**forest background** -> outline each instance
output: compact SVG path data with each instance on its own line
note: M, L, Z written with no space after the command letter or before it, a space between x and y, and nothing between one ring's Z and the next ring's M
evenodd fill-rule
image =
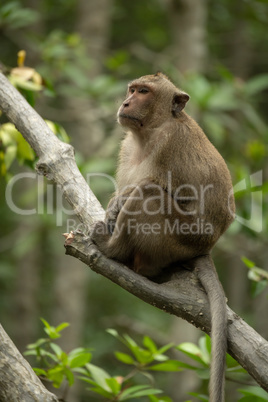
M267 110L268 76L268 2L264 0L197 0L137 0L133 1L113 0L10 1L2 0L0 7L0 43L2 68L7 70L17 65L17 52L23 49L27 55L25 64L39 72L45 82L45 90L35 92L35 108L42 117L60 124L67 132L76 150L77 163L85 176L90 178L90 186L105 207L114 187L106 175L114 175L122 130L116 124L116 112L125 94L127 81L142 75L162 71L168 75L177 85L190 94L191 99L186 111L196 119L225 159L231 172L236 196L238 218L214 249L213 256L230 305L240 315L267 340L268 334L266 281L254 282L248 278L248 269L241 259L245 256L264 269L268 258L267 244L267 150L268 128ZM56 325L66 320L71 324L61 339L61 346L68 350L80 345L94 347L95 363L116 371L112 353L115 341L104 332L105 328L112 327L136 337L147 333L158 343L196 341L202 333L187 323L148 306L105 279L93 273L79 261L64 255L62 233L70 230L70 219L74 219L54 185L32 175L16 182L12 190L12 199L19 208L28 210L36 208L37 213L26 215L15 213L6 201L6 190L9 179L20 173L31 172L32 158L20 165L19 149L7 172L1 160L1 146L0 142L1 177L0 182L0 218L1 224L0 247L0 321L21 352L38 337L42 328L39 316ZM186 392L196 387L196 378L177 373L166 378L166 387L176 402L180 390L180 400L187 398ZM87 400L76 390L72 400Z

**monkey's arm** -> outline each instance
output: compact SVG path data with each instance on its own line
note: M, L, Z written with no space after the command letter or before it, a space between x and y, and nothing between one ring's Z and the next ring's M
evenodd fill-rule
M130 195L132 193L133 189L128 190L130 191L126 191L122 193L118 194L111 198L108 204L105 214L105 219L104 221L107 226L109 233L112 234L114 230L117 218L120 211L123 207L125 203Z

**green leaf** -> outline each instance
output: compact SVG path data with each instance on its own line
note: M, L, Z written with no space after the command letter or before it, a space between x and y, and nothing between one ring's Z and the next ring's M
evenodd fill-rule
M156 353L157 352L157 348L153 340L148 336L144 336L143 340L143 344L147 349L153 353Z
M232 371L232 370L236 371L243 370L244 373L245 371L237 362L234 358L227 353L226 356L227 371L228 370Z
M71 370L70 370L67 368L65 368L64 371L64 373L68 382L69 386L72 386L74 383L74 375Z
M242 258L241 256L241 259L247 267L251 269L252 268L256 266L256 264L254 262L243 256Z
M123 353L119 352L115 352L115 355L118 360L126 364L134 364L135 361L134 360L130 355Z
M38 354L36 350L28 350L30 351L26 351L22 354L26 356L32 356L30 355L34 356L37 356Z
M37 342L32 344L27 345L27 349L34 349L38 348L45 343L49 342L48 341L48 339L43 338L39 338L41 339L37 340Z
M251 295L254 299L256 297L264 291L268 285L268 281L266 280L262 280L258 281L254 280L251 285Z
M19 134L17 138L17 142L18 146L17 150L18 158L21 160L25 160L34 161L36 156L33 150L20 133Z
M197 398L201 401L205 402L209 402L209 397L206 395L198 394L200 393L189 392L189 395L191 395Z
M90 361L91 357L91 354L89 353L81 353L81 354L70 358L70 356L68 356L68 361L71 369L72 368L81 367L83 366Z
M40 355L43 357L49 357L54 362L58 364L59 363L59 359L53 354L43 349L40 349Z
M184 368L187 368L192 367L176 360L168 360L168 361L151 366L148 367L149 370L158 371L181 371L183 367Z
M80 347L76 348L69 352L68 356L72 358L73 357L77 356L83 353L89 353L89 350L91 349L87 348Z
M127 396L133 393L134 392L142 390L148 388L148 385L135 385L137 386L133 386L126 389L122 392L122 395Z
M165 345L158 350L159 355L160 354L163 354L168 350L174 346L175 346L174 343L170 343L166 345Z
M152 355L149 351L142 349L138 346L131 348L132 352L136 358L139 363L143 364L147 364L153 361L154 359Z
M77 373L82 374L86 376L87 376L91 375L89 374L88 370L87 370L84 368L78 367L73 370L73 371Z
M108 378L110 379L106 379L106 382L109 387L111 390L113 394L113 395L117 395L120 392L121 388L121 384L119 384L119 382L115 379L117 378Z
M168 360L168 357L162 354L161 354L155 353L157 354L153 354L153 356L154 360L159 361L164 361Z
M37 376L45 376L45 377L47 376L47 372L43 369L37 368L33 368L33 369Z
M66 132L63 127L56 123L49 120L45 120L46 123L54 134L61 140L64 142L69 143L70 141L68 136Z
M112 399L113 395L111 392L109 392L98 386L94 386L96 387L91 387L90 389L91 391L96 393L102 396L103 396L108 399Z
M105 380L111 378L109 374L101 368L90 363L88 363L87 362L86 367L90 372L96 384L102 388L107 391L109 391L109 388Z
M58 345L54 343L50 343L50 346L51 348L59 359L61 359L63 355L64 354L65 354L62 349Z
M147 395L162 393L162 391L158 389L153 389L146 385L137 385L139 386L134 386L127 389L122 392L119 398L120 401L127 400L132 398L136 398L144 396L149 396Z
M123 339L118 333L115 329L106 329L106 332L113 336L117 339L124 343Z
M4 154L4 160L6 167L6 169L9 169L14 160L15 160L17 152L17 146L15 145L11 145L7 147Z
M88 371L87 373L84 374L87 376L79 376L78 378L91 385L93 385L99 387L97 383L88 377L89 375Z
M200 348L202 355L202 359L204 363L208 365L210 364L211 346L211 340L209 336L207 335L200 337L198 344L199 343Z
M161 396L159 397L154 395L150 395L148 396L150 401L153 402L172 402L172 399L166 396Z
M261 402L267 402L268 400L268 393L264 390L261 388L257 386L251 386L244 389L239 389L238 391L244 395L251 398L251 401ZM245 400L247 399L242 398L241 400ZM249 400L249 399L247 400L248 402Z
M70 324L66 322L64 323L59 324L56 328L56 331L59 332L66 328L66 327L70 326Z
M48 370L47 374L47 378L51 380L53 382L53 386L56 388L59 388L61 384L65 377L63 370L60 366L56 366L58 367L53 368L49 370Z
M135 348L137 347L137 343L128 335L126 333L123 337L126 342L126 344L130 349Z
M32 161L35 160L35 154L33 150L27 142L13 124L9 123L6 123L1 126L0 131L0 138L6 148L5 153L5 161L7 169L8 169L16 156L17 156L19 160L28 160Z
M45 333L46 332L50 339L57 339L62 336L56 331L55 327L50 326L49 328L44 328Z
M137 398L150 395L159 394L163 392L162 390L152 388L148 388L148 389L143 390L132 393L129 397L120 397L119 400L126 400L134 398Z
M50 327L50 325L45 319L41 318L41 320L45 326L45 327L49 329Z
M202 364L203 365L205 365L203 358L201 349L196 345L192 343L188 342L186 342L177 346L176 348L194 360Z

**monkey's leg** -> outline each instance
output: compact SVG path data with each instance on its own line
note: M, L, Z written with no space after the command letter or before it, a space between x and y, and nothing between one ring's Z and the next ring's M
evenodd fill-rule
M102 253L104 253L107 257L117 259L123 262L123 257L120 253L117 245L121 240L121 238L117 241L121 231L123 231L124 224L116 224L118 216L131 194L137 188L132 188L115 196L110 200L106 211L105 218L104 222L102 221L97 222L93 225L91 233L91 238L96 244ZM127 239L125 235L124 244ZM121 250L123 249L123 241L122 243Z
M126 264L136 271L146 276L155 276L165 267L176 261L184 261L193 258L199 254L196 250L195 246L186 242L184 236L176 232L179 227L173 226L186 221L190 216L180 215L176 209L176 204L171 195L154 183L147 182L141 186L137 186L127 199L124 205L119 212L113 234L109 233L106 223L100 222L95 226L92 235L92 239L106 256L110 258L116 259Z

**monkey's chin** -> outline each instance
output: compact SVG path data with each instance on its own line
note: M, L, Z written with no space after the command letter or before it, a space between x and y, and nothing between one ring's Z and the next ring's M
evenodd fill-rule
M140 126L138 127L142 127L143 125L142 121L139 119L135 117L124 113L120 113L119 115L118 113L118 119L117 119L120 125L124 127L128 127L130 128L134 126L135 127Z

